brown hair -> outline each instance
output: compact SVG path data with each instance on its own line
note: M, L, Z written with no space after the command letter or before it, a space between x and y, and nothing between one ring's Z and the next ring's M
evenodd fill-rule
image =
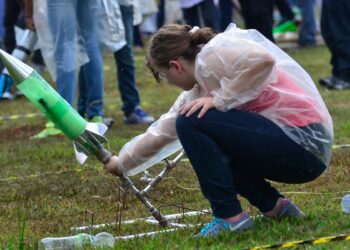
M192 27L188 25L170 24L160 28L155 35L151 38L145 64L146 68L151 71L157 81L160 81L159 73L155 70L150 61L151 59L154 66L165 68L169 68L169 61L182 57L193 63L202 46L199 46L209 42L216 34L209 28L203 28L190 32Z

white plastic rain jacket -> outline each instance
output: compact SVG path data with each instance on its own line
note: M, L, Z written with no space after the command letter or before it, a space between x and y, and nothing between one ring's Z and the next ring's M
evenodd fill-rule
M181 105L197 98L205 96L212 96L216 109L224 112L231 109L237 109L261 114L276 124L293 140L312 153L326 165L330 162L331 152L333 141L333 127L332 120L322 99L310 76L289 56L255 30L242 30L231 24L224 33L219 34L204 46L196 58L195 65L195 77L198 83L192 90L181 93L175 103L167 113L161 116L159 120L152 124L145 133L134 138L122 148L119 155L118 163L122 171L128 175L133 175L143 171L181 148L179 141L176 134L175 123Z

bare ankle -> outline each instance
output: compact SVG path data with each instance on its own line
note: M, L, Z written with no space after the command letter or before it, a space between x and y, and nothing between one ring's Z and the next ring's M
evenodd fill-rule
M286 199L287 201L287 199L280 197L276 202L276 203L273 209L265 213L262 213L266 216L273 217L277 216L279 210L281 206L284 202Z

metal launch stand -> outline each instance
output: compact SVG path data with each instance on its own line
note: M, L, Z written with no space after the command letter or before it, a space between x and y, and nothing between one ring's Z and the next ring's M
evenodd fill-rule
M89 230L101 228L109 226L115 226L120 229L120 225L131 224L142 221L151 224L156 225L158 224L164 227L171 227L170 229L138 234L123 236L118 236L114 238L124 240L133 239L139 237L152 236L159 233L172 232L182 228L193 227L197 225L189 224L184 224L172 222L172 220L186 216L195 216L200 215L206 213L210 213L212 212L208 209L197 211L184 212L180 213L167 215L163 215L157 208L153 206L148 197L148 195L153 188L165 177L166 177L171 170L186 156L185 152L182 149L175 157L173 160L165 159L165 166L158 175L151 179L147 186L142 190L138 189L134 183L129 177L125 175L119 176L122 182L122 189L127 190L134 194L146 207L152 216L145 218L139 218L125 221L121 221L121 216L117 215L117 222L103 224L93 225L93 212L92 217L91 225L78 227L73 227L70 229L76 233Z
M165 159L165 168L155 177L152 180L143 190L139 190L128 176L124 175L119 177L122 181L122 187L132 192L147 208L150 213L158 222L162 226L168 226L169 221L158 209L153 206L147 197L148 193L171 171L181 159L185 157L185 153L183 150L172 160Z

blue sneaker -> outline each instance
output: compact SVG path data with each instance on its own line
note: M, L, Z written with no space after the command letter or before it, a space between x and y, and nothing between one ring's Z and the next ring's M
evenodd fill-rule
M219 218L215 218L208 224L203 228L202 228L200 232L194 236L195 238L208 237L217 236L220 232L225 231L238 232L247 229L251 228L253 226L253 222L249 215L247 213L243 213L239 221L235 222L228 222L223 219Z
M143 110L139 107L136 107L133 113L132 113L125 118L124 121L125 124L150 124L154 122L156 120L151 116L149 115Z

